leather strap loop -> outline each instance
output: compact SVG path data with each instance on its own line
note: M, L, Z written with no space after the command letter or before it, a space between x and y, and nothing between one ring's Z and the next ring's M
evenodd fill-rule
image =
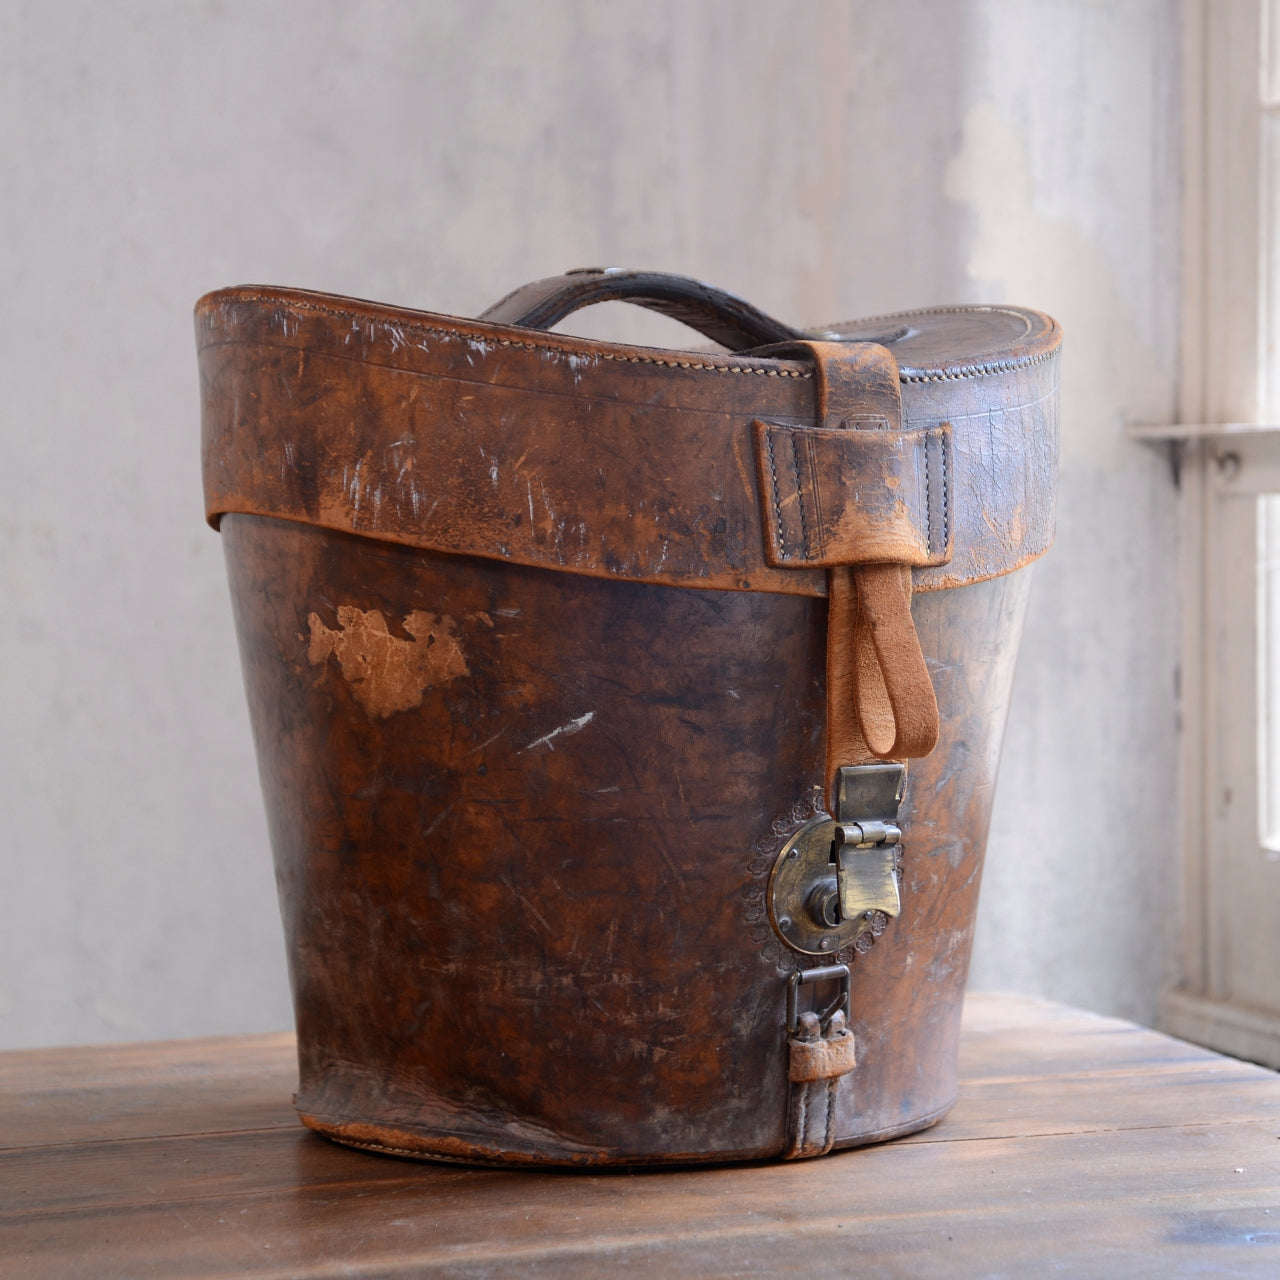
M871 341L823 341L803 340L782 343L753 351L752 355L783 359L806 359L813 362L815 383L815 426L833 429L848 425L863 426L875 424L893 431L901 431L903 424L900 373L896 359L887 347Z
M811 1012L802 1015L800 1028L788 1040L789 1064L787 1143L782 1153L784 1159L806 1159L826 1154L831 1150L834 1140L837 1101L842 1087L849 1087L856 1064L855 1038L846 1025L844 1012L836 1011L825 1033L820 1029L817 1015Z
M741 298L691 278L658 272L608 268L572 270L561 276L536 281L515 290L479 316L484 321L536 329L549 329L579 308L607 301L626 301L675 319L734 352L769 344L785 343L803 338L803 333L767 315Z
M898 563L921 567L945 565L951 560L952 431L949 424L907 431L890 430L885 419L871 414L845 419L841 429L791 426L757 421L755 426L766 562L777 567L813 568L855 563Z
M855 693L859 729L871 752L879 758L914 758L928 755L937 744L940 725L936 698L911 614L912 579L907 565L860 565L856 571L858 608L854 641Z

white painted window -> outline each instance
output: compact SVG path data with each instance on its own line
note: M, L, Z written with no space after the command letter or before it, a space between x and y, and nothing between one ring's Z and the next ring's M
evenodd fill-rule
M1187 0L1184 71L1186 152L1182 410L1183 426L1137 433L1166 441L1182 485L1184 538L1180 558L1183 593L1183 905L1181 973L1162 999L1161 1020L1166 1030L1229 1052L1280 1067L1280 0Z

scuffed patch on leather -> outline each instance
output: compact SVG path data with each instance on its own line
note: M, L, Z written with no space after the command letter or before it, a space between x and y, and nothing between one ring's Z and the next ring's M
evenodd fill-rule
M331 654L335 656L354 697L372 717L382 718L420 706L425 689L470 674L453 619L423 611L414 611L403 619L403 628L413 639L403 639L389 633L385 617L377 610L364 611L347 605L337 607L338 630L329 629L315 612L309 613L310 639L308 658L314 666L325 662Z

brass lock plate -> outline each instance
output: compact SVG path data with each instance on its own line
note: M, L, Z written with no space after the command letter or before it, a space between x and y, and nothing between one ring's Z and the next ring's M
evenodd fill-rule
M790 838L776 860L768 887L769 912L774 928L789 946L808 955L831 955L852 944L858 935L870 926L864 917L825 924L822 913L828 902L838 900L837 867L832 860L837 824L831 817L819 817L810 821Z
M767 894L769 915L775 930L788 946L806 955L831 956L851 945L862 951L900 909L898 808L903 796L905 773L901 765L888 763L842 768L838 775L836 819L820 813L793 834L780 851L771 874Z

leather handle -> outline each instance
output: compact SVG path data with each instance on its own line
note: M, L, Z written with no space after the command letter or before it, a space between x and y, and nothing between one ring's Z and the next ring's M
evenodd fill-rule
M521 286L479 316L487 322L547 330L580 308L606 301L627 301L675 319L732 351L801 340L805 334L770 317L741 298L691 278L658 272L610 268L579 269Z

